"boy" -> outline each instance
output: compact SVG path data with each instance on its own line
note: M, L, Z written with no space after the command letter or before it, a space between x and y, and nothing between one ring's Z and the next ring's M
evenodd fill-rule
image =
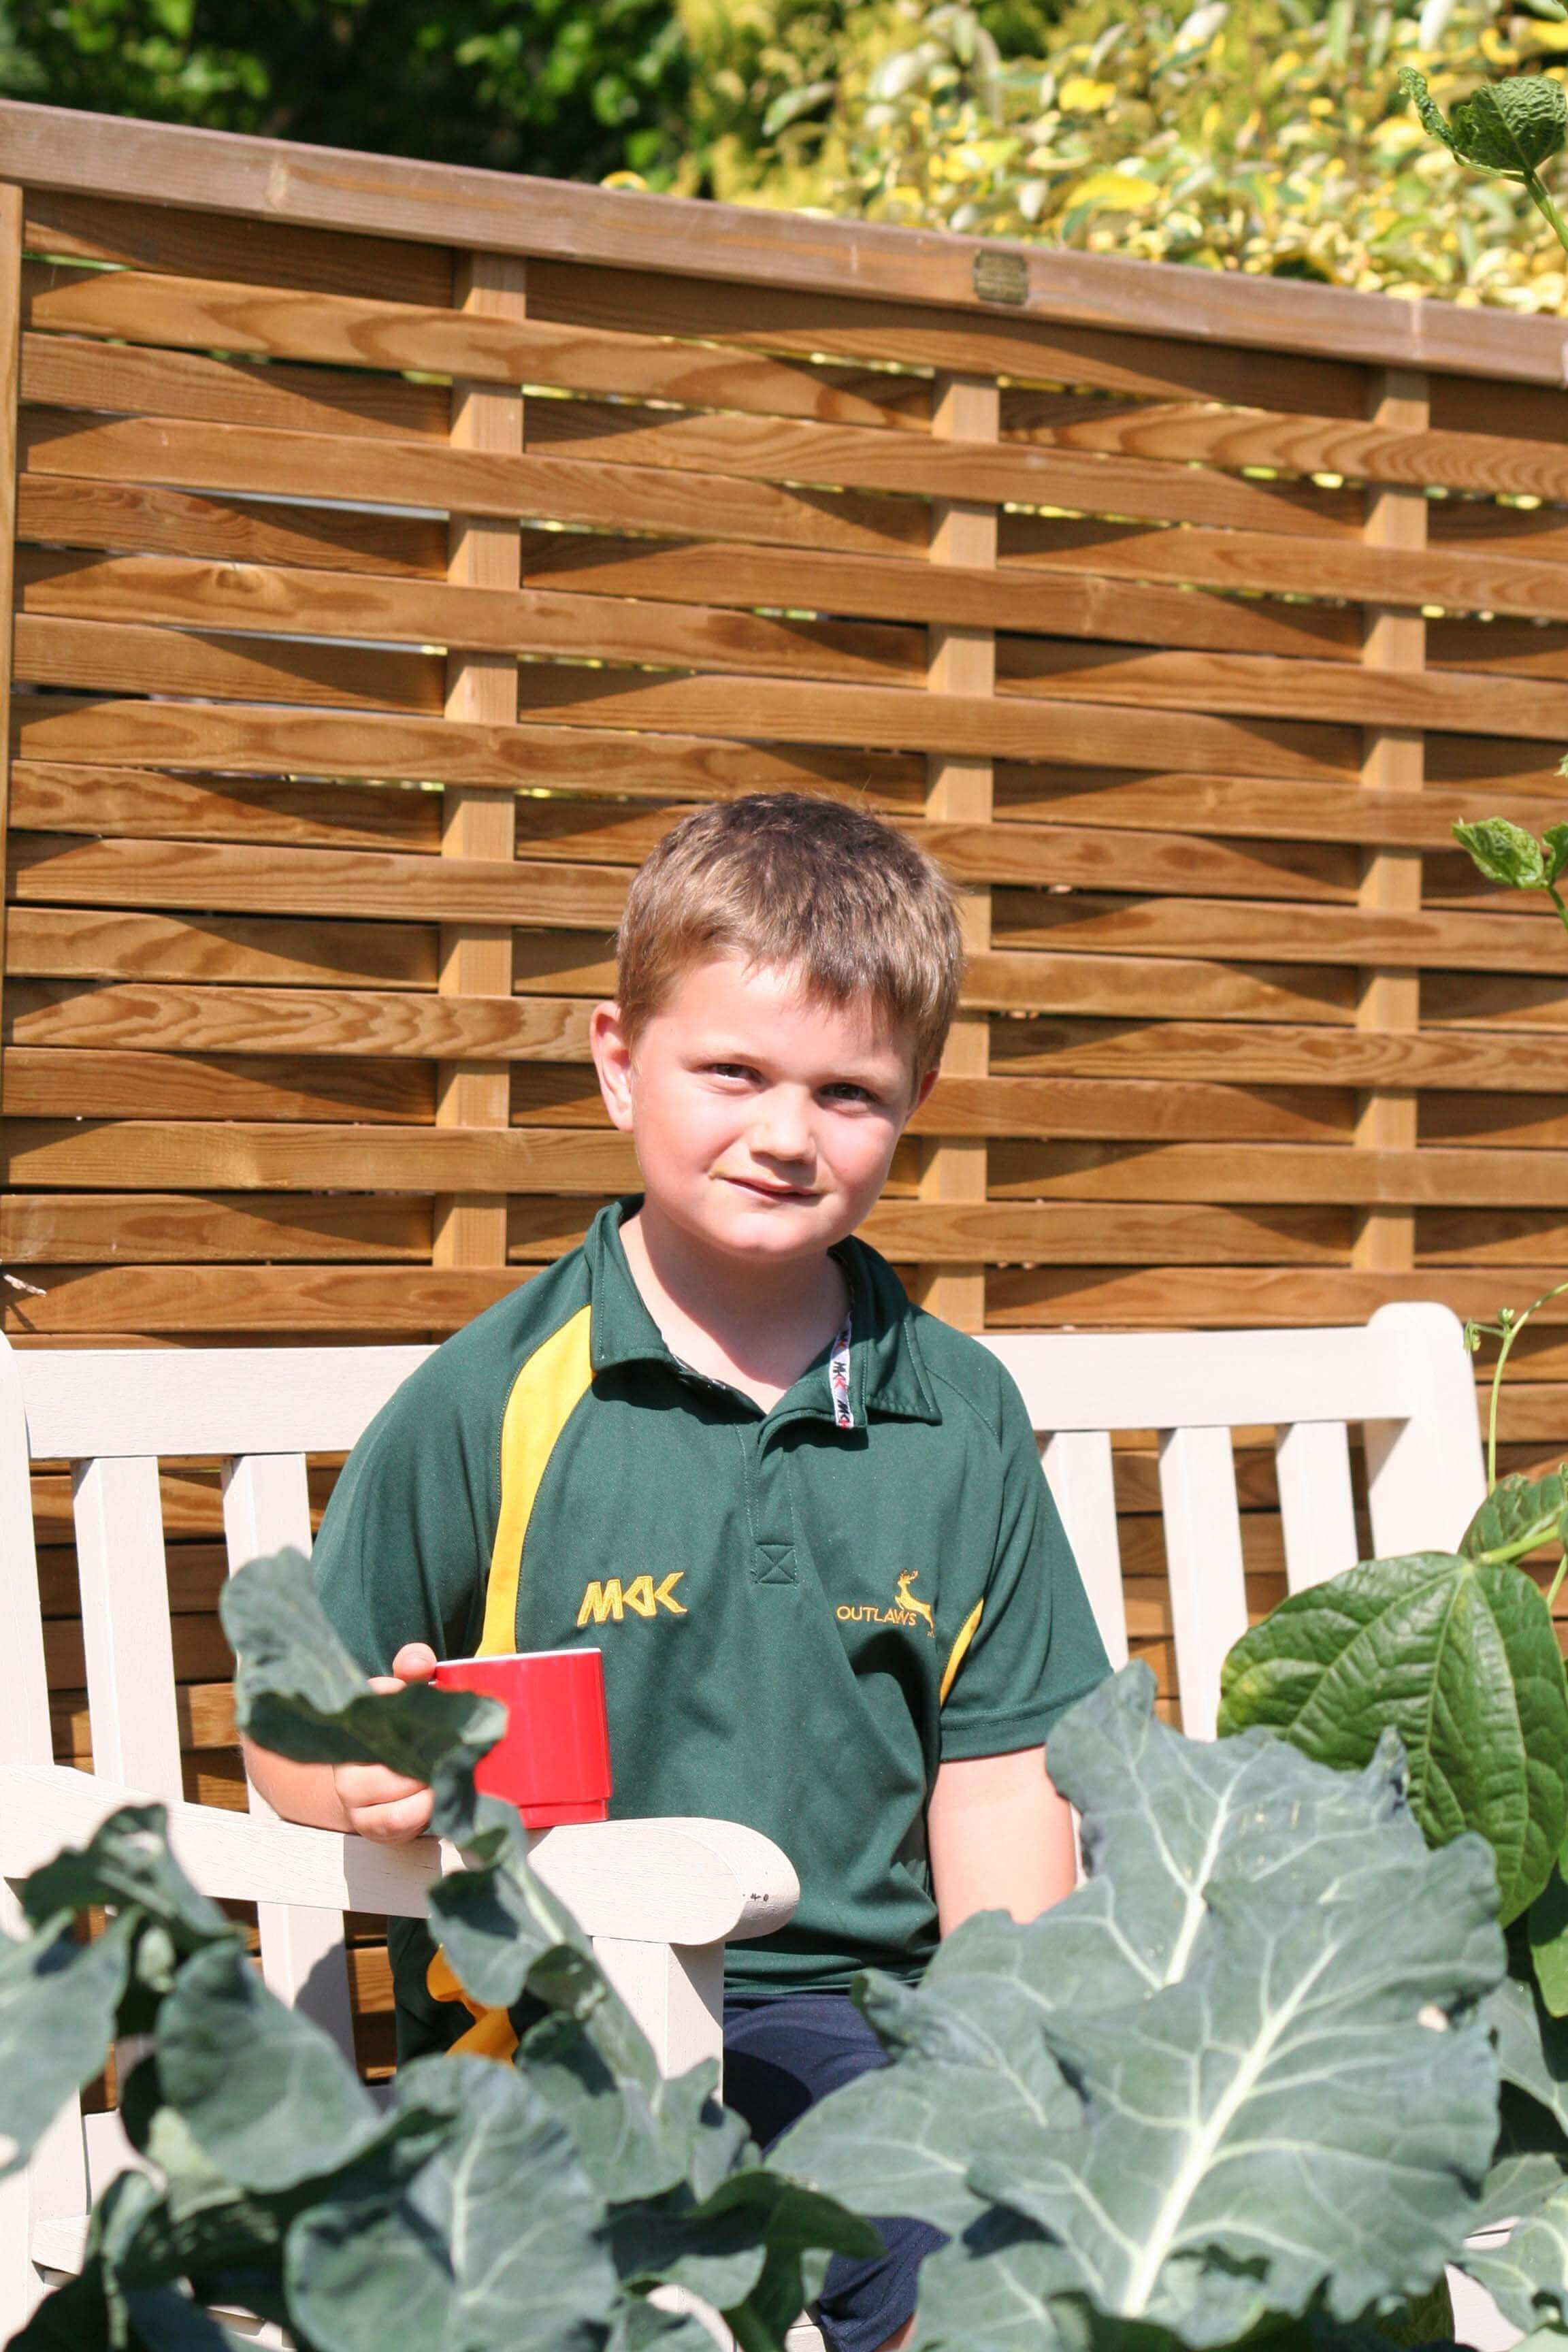
M584 1245L457 1335L398 1391L353 1451L324 1517L314 1561L324 1605L367 1669L425 1680L438 1656L597 1643L604 1656L619 1813L728 1816L775 1839L799 1873L802 1902L787 1929L730 1952L725 2093L764 2144L825 2091L880 2062L877 2042L847 1996L861 1967L917 1978L941 1934L985 1907L1031 1918L1073 1884L1071 1821L1044 1771L1046 1733L1107 1666L1016 1389L986 1349L912 1307L889 1266L851 1235L878 1199L906 1122L929 1093L958 997L963 957L950 887L911 842L865 813L783 793L700 811L672 829L634 880L618 937L618 997L592 1014L591 1045L610 1119L633 1137L646 1191L599 1213ZM301 1767L254 1754L257 1784L286 1816L397 1841L426 1828L429 1792L377 1768ZM834 2264L820 2306L832 2352L872 2352L907 2331L927 2229L892 2221L886 2262ZM450 2044L468 2015L428 1992L429 1939L405 1923L394 1946L401 2055Z

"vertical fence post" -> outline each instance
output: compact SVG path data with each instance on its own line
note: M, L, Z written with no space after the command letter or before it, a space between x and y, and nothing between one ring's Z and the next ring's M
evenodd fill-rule
M507 1257L507 1201L504 1193L437 1198L432 1223L432 1263L453 1267L504 1267ZM446 856L510 862L516 853L515 797L512 789L446 785L440 851ZM512 935L510 926L449 924L441 928L438 972L440 993L510 997L512 982ZM468 585L515 589L521 585L521 526L509 520L453 515L450 525L448 580ZM448 719L514 725L518 710L517 663L510 654L448 655L445 714ZM457 382L452 385L452 446L500 454L521 454L525 432L523 395L508 386ZM437 1065L436 1116L437 1125L491 1129L510 1126L510 1066L466 1060ZM453 307L517 319L526 317L526 264L520 257L479 252L456 257Z
M1355 1015L1357 1027L1387 1034L1415 1034L1420 1026L1420 983L1417 971L1373 967L1360 972ZM1418 609L1364 606L1363 659L1367 667L1384 672L1419 673L1426 666L1426 622ZM1364 734L1361 780L1365 788L1390 793L1419 793L1424 786L1425 741L1419 728L1368 728ZM1383 913L1420 912L1424 866L1420 850L1378 848L1363 853L1358 898L1363 908ZM1416 552L1427 544L1427 500L1421 488L1379 487L1365 491L1364 538L1369 544ZM1371 1270L1406 1271L1415 1265L1415 1210L1409 1206L1366 1206L1359 1211L1352 1249L1353 1264ZM1415 1150L1418 1140L1417 1097L1410 1087L1379 1086L1357 1097L1354 1139L1361 1148ZM1385 429L1424 433L1429 422L1428 379L1420 372L1393 367L1370 371L1367 401L1368 421Z
M995 693L995 637L993 630L932 623L928 629L928 688L939 693L986 696ZM937 753L929 756L925 813L930 820L989 825L994 806L993 760ZM994 441L999 436L999 389L994 378L938 373L932 387L932 435L937 440ZM933 562L993 568L997 558L997 519L994 505L939 499L933 501L930 556ZM921 1151L920 1197L956 1204L984 1203L987 1196L988 1149L984 1138L929 1142ZM963 1329L983 1329L985 1307L984 1265L955 1263L936 1266L921 1286L922 1304ZM954 1024L942 1064L944 1071L969 1076L988 1074L989 1017L982 1013L962 1013ZM986 886L966 891L961 912L965 946L972 953L988 949L991 940L991 893Z
M17 184L0 183L0 1015L3 1019L11 752L11 700L19 389L19 320L24 211L23 191ZM5 1049L0 1044L0 1069Z

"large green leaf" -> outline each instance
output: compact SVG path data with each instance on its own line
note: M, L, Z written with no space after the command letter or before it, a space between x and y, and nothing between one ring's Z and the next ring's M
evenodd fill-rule
M306 1559L294 1550L286 1550L244 1566L226 1585L219 1602L223 1624L237 1655L236 1707L242 1728L263 1747L303 1762L376 1762L433 1787L437 1799L434 1825L437 1832L465 1843L475 1821L473 1768L505 1729L505 1711L499 1702L479 1695L415 1684L395 1693L374 1693L321 1609Z
M384 2116L331 2038L300 2012L285 2007L268 1991L240 1949L226 1945L201 1953L184 1965L163 2010L158 2038L158 2066L162 2091L215 2168L236 2187L265 2194L291 2189L362 2162L391 2137L433 2128L405 2095L391 2116Z
M444 2113L451 2127L445 2145L398 2199L381 2203L325 2197L290 2228L286 2258L289 2307L318 2352L597 2352L621 2294L605 2234L605 2216L563 2127L521 2076L489 2062L458 2057L419 2061L402 2079L422 2107Z
M0 2179L22 2164L67 2103L103 2065L130 1972L132 1924L118 1921L90 1944L75 1941L68 1913L52 1918L24 1942L0 1937Z
M1468 1828L1484 1836L1495 1853L1504 1921L1524 1910L1544 1886L1568 1824L1568 1785L1560 1760L1568 1750L1568 1690L1550 1613L1532 1580L1512 1569L1449 1554L1427 1553L1367 1563L1290 1597L1241 1638L1224 1664L1219 1727L1223 1735L1257 1726L1281 1733L1310 1758L1342 1769L1366 1762L1384 1731L1396 1731L1409 1758L1410 1801L1429 1840L1439 1844Z
M1108 2320L1174 2330L1190 2346L1230 2344L1266 2317L1319 2306L1342 2320L1429 2287L1472 2217L1497 2131L1497 2064L1475 2005L1503 1974L1491 1856L1474 1837L1432 1853L1401 1801L1397 1759L1386 1746L1359 1776L1333 1774L1264 1735L1208 1746L1184 1740L1154 1718L1152 1676L1134 1666L1080 1703L1052 1736L1052 1777L1082 1811L1086 1855L1098 1877L1026 1929L984 1920L958 1929L916 1992L868 2003L892 2047L892 2065L825 2102L780 2142L775 2159L868 2210L884 2210L882 2163L898 2136L876 2109L908 2115L905 2077L926 2088L921 2158L894 2174L906 2208L963 2233L925 2273L980 2332L957 2338L1002 2347L1067 2329L1084 2298Z
M1386 1758L1354 1778L1328 1773L1277 1741L1215 1744L1184 1741L1152 1716L1142 1675L1128 1672L1106 1686L1097 1705L1076 1707L1052 1732L1052 1778L1079 1809L1089 1884L1028 1927L994 1914L970 1920L941 1944L918 1988L871 1973L860 1980L860 2004L897 2066L847 2086L793 2127L778 2157L861 2210L911 2212L956 2235L985 2209L968 2179L971 2163L1009 2129L1071 2125L1081 2112L1043 2030L1047 2016L1121 2008L1183 1978L1207 1917L1206 1885L1217 1867L1267 1883L1279 1870L1335 1872L1353 1864L1367 1833L1402 1810L1401 1784Z

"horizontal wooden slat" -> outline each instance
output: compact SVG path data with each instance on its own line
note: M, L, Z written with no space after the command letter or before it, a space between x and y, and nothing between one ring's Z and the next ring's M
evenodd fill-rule
M1025 1143L997 1143L989 1155L992 1196L1160 1202L1307 1202L1365 1204L1458 1203L1500 1206L1568 1206L1568 1155L1545 1150L1474 1150L1432 1146L1409 1150L1278 1144L1180 1143L1134 1150L1073 1140L1047 1148Z
M435 927L347 921L299 922L278 919L209 918L192 923L162 914L19 907L11 909L6 923L6 971L47 977L307 983L427 990L436 987L437 936Z
M11 888L20 902L331 915L351 905L363 917L565 927L595 924L613 929L625 898L626 877L596 866L425 857L392 852L125 840L82 842L67 835L16 834L11 839Z
M1157 1078L1173 1086L1205 1080L1236 1086L1463 1087L1478 1093L1511 1093L1553 1083L1568 1091L1568 1041L1444 1032L1440 1034L1415 1034L1361 1029L1211 1023L1169 1019L1128 1025L1080 1019L997 1021L991 1029L991 1066L999 1072Z
M12 1193L0 1200L0 1258L15 1265L93 1265L102 1260L182 1265L193 1260L352 1260L429 1262L430 1222L428 1201L383 1196L306 1198L282 1193L195 1198L179 1193Z
M637 1167L628 1140L611 1131L602 1135L430 1128L367 1131L352 1126L275 1127L236 1120L223 1125L129 1119L81 1124L13 1119L6 1129L4 1149L5 1181L17 1186L106 1184L118 1189L384 1189L471 1192L519 1191L601 1192L637 1185Z
M311 846L389 848L436 855L439 845L440 796L428 790L292 779L244 780L182 777L156 771L17 761L11 767L10 819L15 825L39 831L183 839L260 841Z
M1484 410L1467 429L1404 430L1364 421L1269 413L1259 404L1238 414L1223 414L1208 404L1172 404L1058 419L1037 395L1026 393L1004 396L1004 431L1031 446L1231 470L1257 467L1303 477L1331 471L1369 484L1392 484L1562 499L1568 485L1568 452L1550 439L1538 442L1497 431L1474 429L1484 421Z
M450 401L443 387L392 376L337 370L250 365L238 359L208 357L204 345L186 352L107 347L69 335L24 334L21 348L21 398L29 404L160 415L404 439L416 435L445 437ZM125 283L120 273L93 272L97 286Z
M1142 1265L1128 1270L1104 1255L1099 1262L999 1270L987 1277L987 1328L1028 1329L1045 1327L1214 1328L1340 1325L1363 1321L1383 1304L1431 1299L1435 1279L1431 1269L1385 1273L1324 1264L1305 1271L1274 1263L1228 1268L1217 1259L1200 1266L1175 1265L1173 1254L1152 1247ZM1499 1275L1455 1269L1442 1277L1442 1296L1456 1314L1492 1320L1499 1306ZM1561 1266L1548 1263L1513 1269L1507 1285L1512 1297L1533 1297L1561 1278Z
M121 1047L165 1052L415 1057L425 1060L454 1057L587 1059L587 1008L569 1000L491 999L390 992L130 984L84 987L70 982L14 982L5 992L6 1041L14 1045Z
M913 757L813 748L791 754L764 745L675 736L638 738L627 731L495 725L360 712L346 719L329 711L226 707L219 703L73 699L18 693L14 703L16 745L24 757L115 766L329 776L589 791L661 800L690 794L723 799L759 790L839 788L868 796L875 806L913 803L920 793L921 761ZM1315 774L1305 747L1307 730L1274 730L1284 774ZM1241 730L1215 720L1215 750L1236 759ZM1159 724L1135 713L1134 735L1152 744ZM1201 721L1194 723L1188 757L1201 756L1207 744ZM1069 716L1058 730L1070 740L1074 727Z
M88 688L100 692L204 696L434 714L441 709L441 665L437 656L399 650L214 636L136 625L114 625L18 615L14 626L14 674L24 684Z
M257 1333L423 1336L456 1330L529 1279L526 1271L437 1269L425 1266L289 1265L148 1266L111 1265L87 1271L42 1265L28 1272L46 1295L4 1304L4 1328L45 1335L102 1331L227 1335Z
M116 551L156 551L220 560L305 564L327 570L430 579L445 576L446 524L424 517L205 497L134 483L82 480L30 474L17 484L18 538Z
M1070 946L1079 952L1116 951L1154 956L1201 953L1216 959L1272 957L1285 962L1343 961L1405 969L1439 966L1447 970L1549 973L1562 965L1563 943L1551 929L1489 914L1402 914L1339 906L1238 907L1227 901L1179 898L1120 900L1100 893L1063 896L1007 892L995 895L994 937L1002 947Z
M430 1125L435 1116L434 1073L419 1064L342 1058L317 1062L310 1055L229 1057L142 1051L68 1050L11 1044L0 1059L0 1110L11 1118L135 1118L274 1119L287 1121L354 1120L380 1129Z
M1081 824L1100 829L1188 833L1287 842L1334 842L1370 847L1447 848L1453 824L1474 816L1478 803L1474 789L1433 786L1418 794L1405 794L1317 779L1310 790L1249 775L1147 770L1127 775L1045 761L1036 764L999 763L994 782L997 817L1037 824ZM1544 821L1541 795L1488 790L1487 808L1531 829Z
M920 499L869 493L811 494L736 478L563 456L496 456L477 449L157 419L100 420L85 412L23 410L18 438L24 464L29 471L212 492L360 500L395 507L426 506L506 519L552 520L684 538L697 534L872 553L924 543L927 510Z
M308 228L266 216L232 218L169 202L167 190L142 202L44 187L36 177L26 192L24 244L29 252L79 257L185 277L211 268L216 257L224 256L229 275L265 285L356 294L374 285L389 299L440 304L449 298L451 278L448 251L391 236Z
M366 295L286 290L200 276L75 270L33 264L23 267L23 318L26 329L202 352L213 350L276 361L304 361L398 376L409 371L508 385L546 385L581 394L654 398L688 408L727 410L850 426L918 430L922 420L900 404L877 401L873 376L850 392L826 372L721 348L680 346L616 330L577 329Z

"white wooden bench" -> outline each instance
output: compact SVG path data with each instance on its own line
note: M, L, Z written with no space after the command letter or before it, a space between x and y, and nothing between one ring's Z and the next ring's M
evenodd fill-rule
M249 1816L184 1802L159 1479L159 1459L220 1459L229 1565L289 1544L310 1549L306 1455L345 1452L392 1391L430 1351L423 1348L16 1352L0 1340L0 1654L7 1663L0 1729L0 1882L16 1879L132 1794L168 1801L174 1843L195 1880L215 1896L257 1902L267 1980L352 2047L342 1913L419 1916L438 1854L428 1843L397 1850L279 1822L253 1790ZM995 1336L988 1341L1019 1382L1111 1659L1128 1652L1112 1479L1112 1433L1155 1431L1184 1728L1212 1735L1223 1655L1247 1622L1232 1431L1274 1429L1288 1575L1292 1591L1340 1570L1359 1557L1352 1500L1350 1430L1364 1433L1373 1549L1383 1553L1451 1544L1484 1491L1471 1368L1456 1318L1437 1306L1396 1306L1353 1329L1194 1334ZM551 1832L536 1845L537 1866L577 1915L669 2071L720 2051L723 1945L783 1925L798 1894L787 1860L765 1840L731 1823L622 1822ZM113 2116L66 2115L26 2176L0 2188L0 2341L36 2300L40 2274L76 2266L90 2201L126 2157ZM32 1462L70 1463L94 1773L54 1765L28 1476ZM16 1931L15 1899L0 1883L5 1925Z

